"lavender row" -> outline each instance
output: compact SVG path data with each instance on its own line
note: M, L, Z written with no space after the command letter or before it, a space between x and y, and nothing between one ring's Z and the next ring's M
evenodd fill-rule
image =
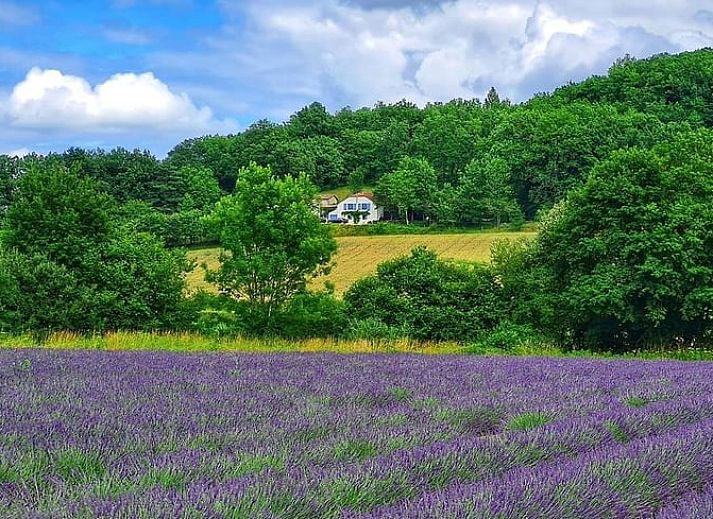
M713 484L709 484L704 489L699 492L691 492L675 502L663 507L656 516L657 519L700 519L713 517Z
M611 447L587 453L565 463L551 464L534 468L526 467L511 470L501 476L479 484L454 486L445 492L425 494L418 499L389 508L376 510L367 515L347 515L361 519L397 517L416 519L436 517L458 519L513 518L641 518L652 517L660 510L659 517L677 517L677 513L687 514L710 507L710 486L713 482L713 420L651 439L641 439L624 446ZM705 487L703 494L690 501L672 506L665 506Z

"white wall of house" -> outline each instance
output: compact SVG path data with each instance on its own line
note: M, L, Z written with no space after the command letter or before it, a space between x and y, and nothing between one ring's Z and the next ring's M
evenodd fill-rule
M377 222L383 217L383 208L377 206L371 197L363 196L353 195L339 202L336 209L331 212L327 215L327 220L333 222L345 220L350 224L355 224L350 213L354 211L358 211L364 213L356 224L362 225Z

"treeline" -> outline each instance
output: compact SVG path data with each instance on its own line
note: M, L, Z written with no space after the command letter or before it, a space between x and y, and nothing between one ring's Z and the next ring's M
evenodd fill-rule
M612 65L608 75L563 87L550 94L542 94L519 106L500 99L494 88L484 101L459 99L420 108L405 101L354 110L347 107L333 114L316 102L295 113L286 123L278 124L263 119L237 135L200 137L179 143L163 161L146 152L117 149L112 151L72 149L45 157L31 156L21 160L0 158L0 208L9 206L10 182L33 162L44 161L61 164L99 182L101 189L121 202L141 202L130 209L137 228L158 232L171 245L184 245L211 239L200 225L200 213L222 195L232 193L239 170L253 163L270 167L277 177L303 172L322 190L345 185L372 186L391 217L403 220L417 219L445 225L487 225L531 219L552 207L572 189L582 185L594 164L619 149L650 146L677 133L713 125L713 51L707 49L673 56L663 55L640 61L627 57Z

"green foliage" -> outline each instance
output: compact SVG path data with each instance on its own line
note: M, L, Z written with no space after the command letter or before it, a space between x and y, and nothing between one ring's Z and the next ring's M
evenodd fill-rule
M641 397L637 396L630 396L624 399L625 404L631 407L638 408L646 406L649 402L645 399Z
M556 99L568 102L582 99L597 103L608 103L624 109L634 108L638 111L651 114L665 122L688 122L694 125L713 126L713 52L710 48L692 52L686 52L675 55L664 54L641 60L629 58L620 60L611 67L606 77L593 77L579 84L566 86L557 90L554 95Z
M15 186L20 176L19 165L19 160L16 158L0 155L0 224L4 216L12 201Z
M402 339L411 335L411 331L409 327L404 325L389 325L376 318L370 317L361 317L357 319L351 319L345 335L352 340L366 340L374 343L383 341L388 343Z
M549 208L564 197L568 191L581 185L596 161L604 159L614 150L637 145L653 145L667 130L656 117L631 112L621 113L611 106L580 102L561 106L537 98L526 105L511 109L488 137L480 142L478 148L483 157L488 155L506 161L516 197L527 217L532 218L541 207Z
M186 311L187 315L199 316L191 328L207 336L218 337L259 337L269 335L277 335L283 338L295 340L319 337L334 338L343 336L348 326L348 320L344 310L344 303L336 298L329 292L304 292L296 295L270 316L264 307L258 307L247 301L237 301L223 296L200 293L189 299Z
M505 321L499 324L495 329L486 331L471 347L472 351L535 351L547 343L547 340L540 332L530 325L524 324L515 324Z
M95 328L98 318L91 288L81 285L78 274L67 267L51 260L41 254L25 254L0 249L0 319L0 331L39 331L51 329L84 330Z
M117 214L123 228L129 233L150 233L158 238L168 247L183 247L215 242L216 238L205 219L206 215L203 211L198 209L182 210L178 212L166 213L156 210L144 202L132 201L121 206Z
M545 290L553 302L550 329L564 332L562 339L570 343L619 348L642 347L659 344L691 344L711 337L713 304L713 134L707 130L682 135L648 150L635 149L617 152L595 167L586 185L571 194L552 219L541 227L534 263L549 278Z
M182 198L185 188L181 177L177 170L168 167L146 151L135 150L131 152L122 148L118 148L108 152L101 150L88 151L78 148L71 148L61 155L49 155L44 162L60 165L77 172L82 176L95 180L100 190L110 195L120 203L136 200L143 201L154 207L167 211L176 210Z
M130 234L119 228L114 218L115 205L109 196L99 192L95 182L54 164L38 164L21 179L13 204L7 214L5 240L0 249L0 285L4 289L0 295L0 307L3 311L0 327L17 330L113 330L121 328L142 329L159 328L172 320L180 305L185 284L182 276L191 268L180 251L168 251L150 234Z
M514 197L511 185L510 174L507 162L503 159L485 156L482 160L474 160L469 163L460 179L460 187L457 197L458 211L461 221L472 224L493 223L497 228L503 222L523 219L522 213Z
M623 444L628 443L631 439L627 433L622 428L619 424L611 420L604 421L604 427L618 442Z
M297 295L291 299L286 307L279 316L277 329L282 337L296 339L315 337L339 337L343 335L348 325L348 321L343 302L335 298L331 292L306 292Z
M495 278L483 267L475 265L456 264L438 259L435 253L423 247L416 247L410 255L381 264L376 274L356 282L344 296L348 314L354 319L373 320L388 329L395 328L416 339L465 341L475 338L481 331L493 329L502 317L504 307Z
M213 173L221 188L225 191L231 191L234 185L239 167L248 163L241 164L242 157L240 157L239 152L242 143L239 144L239 137L233 136L204 136L204 137L189 139L179 144L169 152L165 164L171 171L179 171L184 168L207 168ZM259 160L268 153L268 146L262 146L255 150L251 150L249 145L245 142L244 146L246 154L251 152L256 156L250 156L251 160ZM250 131L243 134L255 137L260 135L258 128L261 124L257 123L250 127Z
M98 185L92 180L79 177L76 173L69 173L62 165L36 165L20 180L15 200L6 215L4 245L19 252L32 255L41 254L62 265L76 266L86 251L95 249L108 240L111 232L111 218L115 205L110 196L98 193Z
M411 146L412 153L425 159L432 165L438 173L440 182L444 183L448 182L455 183L458 175L473 158L476 154L476 144L483 130L485 113L478 102L457 100L445 105L433 105L425 108L423 122L416 129Z
M351 462L360 461L375 456L378 452L378 448L369 441L361 439L353 439L351 440L345 440L334 447L334 457L337 461L344 462Z
M425 159L406 157L401 160L398 169L384 176L377 186L377 194L386 202L387 206L396 209L404 219L407 225L413 219L413 213L418 212L425 215L430 215L432 211L432 200L433 188L436 184L436 172Z
M508 422L507 429L514 431L527 431L547 424L554 420L550 416L543 413L536 413L524 413L513 418Z
M274 157L270 164L273 172L276 176L281 177L302 173L308 176L312 182L325 189L338 186L344 184L347 179L343 156L339 143L332 137L320 136L281 142L274 151Z
M211 170L205 167L200 167L186 166L181 168L179 174L185 186L183 190L184 194L180 204L180 210L184 212L192 210L207 211L211 210L218 201L223 195L219 185Z
M234 194L222 199L211 216L211 220L223 249L220 269L211 275L218 283L222 292L237 299L244 299L265 309L269 318L295 295L304 291L307 279L324 271L336 249L336 244L327 227L322 225L311 206L316 190L305 176L276 179L270 169L253 164L241 170Z

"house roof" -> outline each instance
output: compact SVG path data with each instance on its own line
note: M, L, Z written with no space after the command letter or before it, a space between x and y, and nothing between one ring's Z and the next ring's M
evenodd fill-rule
M322 200L329 200L333 198L339 198L334 194L329 193L327 194L323 194L319 195L319 198Z
M357 197L366 198L373 202L375 202L375 198L373 193L371 192L359 192L351 195L351 197Z

